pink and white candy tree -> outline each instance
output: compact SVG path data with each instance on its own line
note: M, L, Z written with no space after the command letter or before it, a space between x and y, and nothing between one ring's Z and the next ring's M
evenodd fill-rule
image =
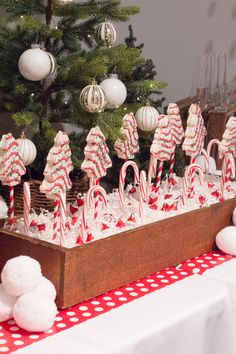
M126 160L133 159L136 153L138 153L140 149L139 148L137 126L136 120L132 112L131 114L126 114L123 118L122 123L121 132L124 137L123 141L120 139L115 142L114 147L117 153L117 156L122 159Z
M19 146L14 138L11 133L9 133L2 136L0 143L0 179L3 185L8 185L10 189L10 209L9 207L10 214L10 218L9 222L12 229L14 225L14 186L21 182L21 176L25 174L26 170L23 163L23 159L19 151Z

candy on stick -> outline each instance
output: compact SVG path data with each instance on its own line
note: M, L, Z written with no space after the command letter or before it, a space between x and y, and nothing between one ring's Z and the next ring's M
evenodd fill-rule
M170 103L168 106L167 110L167 114L169 117L171 131L172 139L173 140L175 144L175 149L177 145L180 145L184 137L184 131L182 126L182 122L178 105L175 103ZM174 185L173 174L174 166L175 150L174 150L171 157L170 164L170 169L168 182L169 184L169 188Z
M117 153L117 156L122 159L126 160L133 159L135 155L135 154L139 152L138 136L137 129L137 125L136 120L132 112L131 114L126 114L123 118L122 123L121 132L124 137L124 141L120 139L115 142L114 147Z
M90 180L90 187L95 185L99 185L99 179L107 174L107 169L112 166L112 162L109 155L109 150L107 146L105 137L104 135L98 126L92 128L89 133L86 139L87 143L86 148L85 146L84 152L85 158L80 168L86 173ZM94 198L96 199L95 206L95 217L97 214L98 202L98 198Z
M231 153L235 158L236 156L236 117L230 117L226 125L226 128L222 137L222 141L220 142L219 149L219 155L221 159L223 157L225 153Z
M14 186L20 183L21 179L21 176L25 174L26 170L24 166L22 157L19 151L19 146L14 138L11 133L9 133L2 136L0 143L0 179L3 185L8 185L10 189L10 209L9 207L10 214L10 218L9 223L12 229L14 225Z
M85 158L80 168L87 174L89 178L94 178L94 181L106 175L107 169L111 167L112 163L109 155L109 151L107 146L105 137L102 132L98 126L92 128L89 133L86 139L87 143L86 148L85 146L84 152Z
M201 153L201 151L204 146L204 139L206 135L206 129L204 125L204 121L202 117L200 107L196 104L192 104L190 107L189 111L189 115L187 121L187 127L185 133L185 138L182 147L185 152L189 156L193 159L194 158Z
M159 121L157 129L155 130L154 139L151 146L150 150L151 154L151 158L150 163L148 175L148 187L150 191L151 181L155 168L153 165L158 159L160 162L158 169L158 172L156 186L156 191L158 192L160 187L162 170L163 168L163 162L170 160L175 148L175 144L172 138L170 124L168 115L159 115Z
M80 234L78 238L77 243L82 244L88 242L88 235L86 228L87 228L87 219L89 210L96 207L95 205L97 198L97 194L101 195L103 205L106 209L107 207L107 195L105 189L98 185L94 186L93 186L88 190L82 212L81 223L80 230Z
M204 121L202 117L200 107L196 104L191 104L189 111L189 115L187 121L187 127L185 133L185 138L182 147L186 154L187 155L191 157L191 163L195 163L196 159L197 156L201 153L202 149L204 146L204 139L206 135L206 129L204 125ZM194 181L194 175L193 173L192 178L191 184L193 187ZM193 188L190 192L190 198L193 197Z
M66 191L72 188L72 183L68 174L73 170L73 165L71 159L71 152L69 144L69 139L66 133L59 131L54 140L54 146L50 150L47 157L47 163L44 172L44 179L40 187L40 191L46 194L47 198L54 200L54 210L53 233L53 239L57 238L58 226L58 215L59 217L58 209L60 204L60 239L61 245L64 241L65 235L65 215Z
M221 190L223 195L225 186L226 185L228 184L230 180L230 176L235 175L235 170L231 171L233 163L234 163L234 159L236 156L236 117L230 117L226 125L226 128L219 146L219 154L220 158L224 157L224 161L222 171ZM231 154L232 158L229 158Z
M201 152L196 158L196 163L200 165L201 168L202 166L203 171L207 173L209 170L209 156L207 152L203 147L201 151ZM203 157L203 162L202 160Z
M29 232L30 222L29 215L31 207L31 199L30 186L29 182L24 182L23 189L24 207L24 229L25 233L27 233Z
M132 167L134 171L134 175L135 183L139 183L139 170L137 164L133 161L126 161L123 165L120 171L119 178L119 189L120 205L121 209L123 209L125 205L125 196L124 191L125 181L127 169L130 165Z
M189 186L191 190L192 177L193 173L195 173L197 170L199 174L200 183L203 184L204 177L202 168L199 165L195 164L191 164L186 168L184 176L182 179L183 185L183 192L182 196L180 200L180 205L186 205L187 201L188 198L189 200L189 193L188 195L189 190Z
M224 156L222 167L221 181L220 186L221 191L221 195L224 197L225 186L227 188L228 188L230 183L230 178L235 178L235 161L233 156L229 153L225 153Z

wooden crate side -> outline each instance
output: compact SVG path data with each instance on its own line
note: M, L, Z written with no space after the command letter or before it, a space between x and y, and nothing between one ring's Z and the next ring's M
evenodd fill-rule
M209 227L210 213L210 208L203 208L203 209L184 214L141 227L73 249L66 254L65 268L64 299L63 308L67 307L76 302L80 302L148 275L165 268L171 265L175 265L187 259L210 251L213 245L215 236L212 227Z
M62 303L64 282L63 276L64 262L65 256L64 258L65 249L48 243L40 240L34 239L30 237L20 234L13 232L0 229L0 273L4 265L8 259L21 255L26 255L36 259L41 264L42 272L44 276L52 281L56 288L57 294L57 303Z

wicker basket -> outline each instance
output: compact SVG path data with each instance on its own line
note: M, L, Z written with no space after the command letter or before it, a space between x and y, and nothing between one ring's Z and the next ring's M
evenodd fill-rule
M32 179L29 180L31 193L31 207L38 212L42 208L49 210L52 210L53 206L53 202L51 200L47 199L44 193L40 193L39 188L41 181ZM67 202L72 203L74 202L78 193L83 193L87 191L88 187L88 180L87 175L83 175L73 181L73 185L72 189L67 192ZM14 189L15 193L14 192L15 198L15 215L19 215L23 213L23 186L24 180L22 180L21 184L17 185ZM0 194L9 206L9 186L4 186L0 183Z

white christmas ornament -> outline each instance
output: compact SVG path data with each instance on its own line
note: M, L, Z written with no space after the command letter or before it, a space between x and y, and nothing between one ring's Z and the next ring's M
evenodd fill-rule
M196 164L198 164L202 169L204 173L206 172L205 159L203 155L198 155L196 158ZM213 157L209 157L209 174L215 174L216 170L216 163L214 158Z
M54 58L51 54L46 51L41 49L39 45L33 44L31 49L26 50L20 57L18 63L18 67L20 72L22 76L28 80L33 81L39 81L49 76L54 72L56 67L56 63Z
M1 283L0 286L0 322L8 320L11 318L12 318L12 310L15 303L17 299L17 297L12 296L8 295L2 285Z
M29 165L35 160L37 152L34 143L30 140L26 138L24 134L22 134L21 138L16 140L19 145L19 150L22 156L24 166L28 166Z
M236 226L228 226L220 231L216 236L216 244L219 249L226 253L231 255L236 256Z
M140 108L139 109L136 113L135 116L138 128L143 131L152 131L156 129L158 125L159 112L153 107L148 104L147 105Z
M98 36L101 40L104 43L108 46L111 46L116 42L117 38L117 31L113 24L109 22L105 21L97 26L96 31Z
M105 103L105 96L104 92L100 86L99 86L95 80L94 80L91 85L86 86L81 92L79 97L80 103L83 109L88 112L93 113L101 112L103 110Z
M102 81L99 86L102 88L105 94L106 101L106 105L105 107L109 109L113 109L117 108L123 104L126 99L127 95L127 90L125 86L122 81L118 79L118 75L116 74L110 74L108 78Z
M56 297L56 291L55 287L51 281L44 277L43 276L39 284L36 288L35 291L36 293L45 297L49 299L50 300L54 301Z
M233 225L235 225L236 227L236 208L234 208L232 217Z
M20 296L26 293L31 292L35 290L39 284L42 278L41 268L39 262L32 258L27 256L18 256L7 261L3 268L1 275L2 284L7 293L14 296Z
M46 297L40 294L33 292L35 293L28 293L19 297L15 304L13 308L13 316L18 326L28 331L33 332L39 332L48 330L53 324L57 313L57 308L54 302Z

